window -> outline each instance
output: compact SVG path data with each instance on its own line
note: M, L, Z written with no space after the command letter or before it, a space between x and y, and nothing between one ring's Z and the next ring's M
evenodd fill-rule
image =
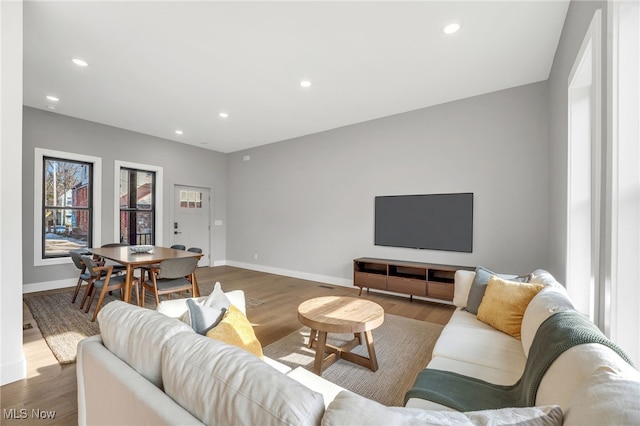
M135 245L155 245L155 193L156 189L155 178L155 172L135 169L120 168L120 191L119 195L120 217L120 241Z
M601 68L601 13L599 9L595 13L569 77L568 86L568 136L567 241L567 269L566 286L576 308L600 325L596 318L599 314L596 294L600 288L599 281L600 216L601 154L601 140L600 136L601 114L600 96L601 86L600 72Z
M635 1L609 2L609 13L611 32L609 51L611 105L609 109L610 167L609 198L610 219L607 223L608 233L607 280L608 284L604 303L606 331L612 340L624 349L637 366L640 361L640 286L637 281L640 270L640 146L638 142L640 135L640 84L638 77L640 70L640 4Z
M70 263L69 251L93 246L100 243L100 224L101 194L101 158L78 154L35 148L34 175L34 262L35 266Z
M144 238L152 238L153 244L159 246L163 245L163 167L116 160L114 164L114 217L116 218L113 229L113 241L120 241L132 244L144 244ZM148 183L153 186L153 190L145 188L138 189L143 183ZM131 240L130 236L139 233L146 236L138 240L137 236ZM145 197L145 190L147 195L153 198L152 203ZM139 217L133 217L133 210L140 213ZM150 172L153 176L152 181L145 175ZM151 209L146 208L145 204L152 205ZM126 203L122 200L124 195L127 199ZM132 171L136 172L135 176L130 175ZM141 196L140 203L136 200ZM126 208L120 208L126 204ZM137 172L142 173L140 177ZM140 219L140 226L137 225Z
M88 242L92 240L92 175L93 169L91 163L81 162L49 157L43 157L43 199L42 254L43 258L47 258L69 256L69 251L88 247Z

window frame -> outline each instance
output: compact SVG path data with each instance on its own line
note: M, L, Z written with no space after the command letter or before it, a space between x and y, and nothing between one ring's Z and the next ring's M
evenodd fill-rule
M43 217L44 207L43 198L44 166L44 159L49 157L57 159L88 163L92 165L93 170L91 194L92 198L90 202L92 206L91 219L93 226L91 238L87 242L89 247L99 245L101 240L102 172L102 161L100 157L40 148L35 148L34 163L34 207L33 240L34 266L46 266L72 263L70 256L61 256L44 258L44 251Z

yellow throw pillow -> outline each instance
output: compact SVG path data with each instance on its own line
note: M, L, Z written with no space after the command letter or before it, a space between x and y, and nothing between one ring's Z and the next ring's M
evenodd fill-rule
M261 344L256 337L252 326L248 319L239 309L232 305L230 305L229 309L222 320L213 328L206 333L206 336L212 338L222 341L228 344L237 346L250 352L262 359L263 355Z
M545 285L539 284L534 284L508 281L492 275L488 283L486 291L478 310L477 318L493 327L510 335L520 340L521 338L521 326L524 313L529 303L533 298Z

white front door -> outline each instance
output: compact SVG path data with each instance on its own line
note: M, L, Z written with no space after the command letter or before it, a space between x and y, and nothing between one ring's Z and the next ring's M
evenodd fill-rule
M176 185L174 192L175 196L174 200L174 219L172 233L172 245L179 244L184 245L186 249L193 247L197 247L202 249L203 255L198 264L199 267L210 265L210 210L211 212L210 191L208 188L202 188Z

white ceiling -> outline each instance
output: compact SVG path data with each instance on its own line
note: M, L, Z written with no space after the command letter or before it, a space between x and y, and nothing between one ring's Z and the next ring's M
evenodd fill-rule
M455 100L547 79L568 7L568 0L540 1L470 1L356 2L302 1L279 2L147 1L143 2L43 1L24 2L24 105L47 110L51 104L58 113L227 153ZM441 28L454 20L462 25L460 32L448 37ZM90 64L82 69L70 61L78 56ZM305 89L298 84L303 79L310 79L312 86ZM46 100L46 95L58 96L57 104ZM226 120L217 116L222 110L230 115ZM177 128L185 133L180 136L174 133Z

